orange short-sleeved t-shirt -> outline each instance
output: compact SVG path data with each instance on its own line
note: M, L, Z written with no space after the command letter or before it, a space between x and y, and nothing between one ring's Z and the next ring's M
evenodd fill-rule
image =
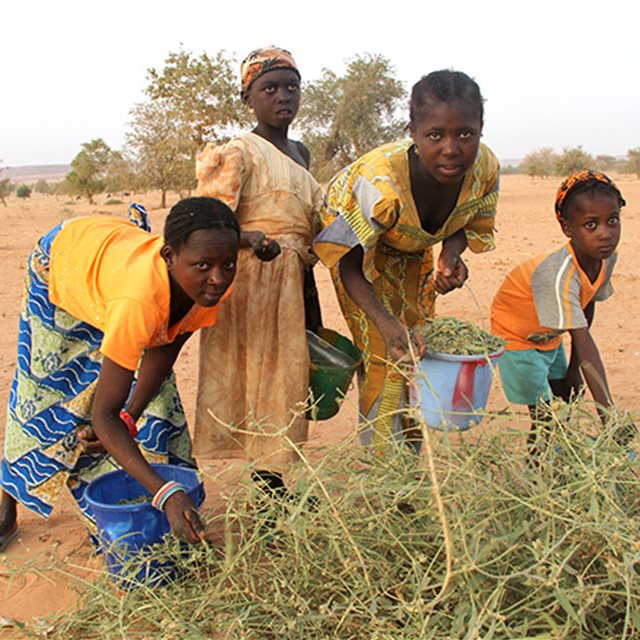
M102 331L104 335L100 350L104 355L125 368L135 370L145 349L173 342L178 335L216 324L219 304L213 307L194 306L184 318L168 328L170 308L170 282L166 264L159 253L164 241L162 236L148 233L128 221L104 217L77 218L66 222L52 243L50 264L49 295L51 302L76 318ZM223 299L231 292L229 288Z
M492 332L505 339L507 350L518 350L531 349L550 350L560 346L562 332L589 326L583 310L592 301L602 301L612 295L611 275L617 259L616 253L603 261L597 279L592 283L580 266L570 243L534 257L517 266L507 277L494 297L491 312Z

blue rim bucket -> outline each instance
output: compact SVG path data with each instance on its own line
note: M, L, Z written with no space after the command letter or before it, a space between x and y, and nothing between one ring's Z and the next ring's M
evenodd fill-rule
M504 352L504 347L497 351L486 355L457 355L429 352L421 360L414 372L414 380L410 387L409 393L411 406L418 408L428 427L439 430L466 430L478 424L482 419L489 395L495 371L496 361Z
M142 583L156 586L177 579L180 574L173 560L162 561L147 558L153 545L159 543L170 533L170 526L165 514L151 506L151 494L124 470L117 470L100 476L90 483L85 491L85 498L98 529L99 549L104 553L106 566L113 579L122 587L130 587ZM155 471L166 481L173 480L183 485L196 506L201 506L205 497L203 484L199 477L196 469L167 464L151 464ZM148 502L124 503L142 498L148 496Z

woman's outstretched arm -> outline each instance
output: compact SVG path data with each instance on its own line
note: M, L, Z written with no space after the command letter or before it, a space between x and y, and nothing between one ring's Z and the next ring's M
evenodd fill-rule
M104 448L128 473L142 484L153 496L165 483L164 479L157 474L144 458L119 415L125 404L133 381L134 373L105 357L102 366L92 409L92 421L94 431ZM176 492L166 501L164 509L174 534L179 537L190 542L196 542L201 539L204 529L193 503L185 492ZM173 349L165 349L161 347L162 351L156 353L153 359L158 358L159 369L155 379L157 386L154 392L150 381L148 386L143 377L142 364L139 379L148 394L154 395L171 368L177 354ZM166 367L166 374L161 374Z
M356 246L340 259L339 266L340 276L346 291L351 298L366 314L380 332L385 342L389 357L394 360L400 360L410 354L409 336L407 327L390 313L384 306L371 284L364 275L362 270L363 250L361 246ZM427 349L422 336L416 335L414 339L418 353L421 357Z

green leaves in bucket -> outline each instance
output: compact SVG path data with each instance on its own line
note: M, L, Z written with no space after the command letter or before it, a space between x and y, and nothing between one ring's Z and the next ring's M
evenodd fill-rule
M429 350L433 352L455 355L481 355L496 352L504 346L503 340L482 329L473 323L450 317L428 319L425 324L416 327L414 331L424 337Z

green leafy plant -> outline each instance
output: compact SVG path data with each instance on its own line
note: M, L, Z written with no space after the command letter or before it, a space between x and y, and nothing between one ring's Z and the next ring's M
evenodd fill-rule
M513 428L517 416L505 413L487 414L481 437L455 439L422 428L424 454L417 456L403 445L393 446L385 457L365 453L353 440L319 453L315 463L303 456L295 490L282 500L254 503L248 490L230 487L225 512L209 514L209 529L218 532L217 539L187 550L171 541L154 551L158 560L172 559L180 570L174 582L159 589L143 584L128 590L114 589L106 575L95 584L85 586L77 609L56 621L53 638L187 637L344 639L552 639L634 639L640 635L640 482L637 465L616 436L623 419L613 413L605 428L585 404L552 405L553 419L547 445L536 465L528 459L522 431Z

